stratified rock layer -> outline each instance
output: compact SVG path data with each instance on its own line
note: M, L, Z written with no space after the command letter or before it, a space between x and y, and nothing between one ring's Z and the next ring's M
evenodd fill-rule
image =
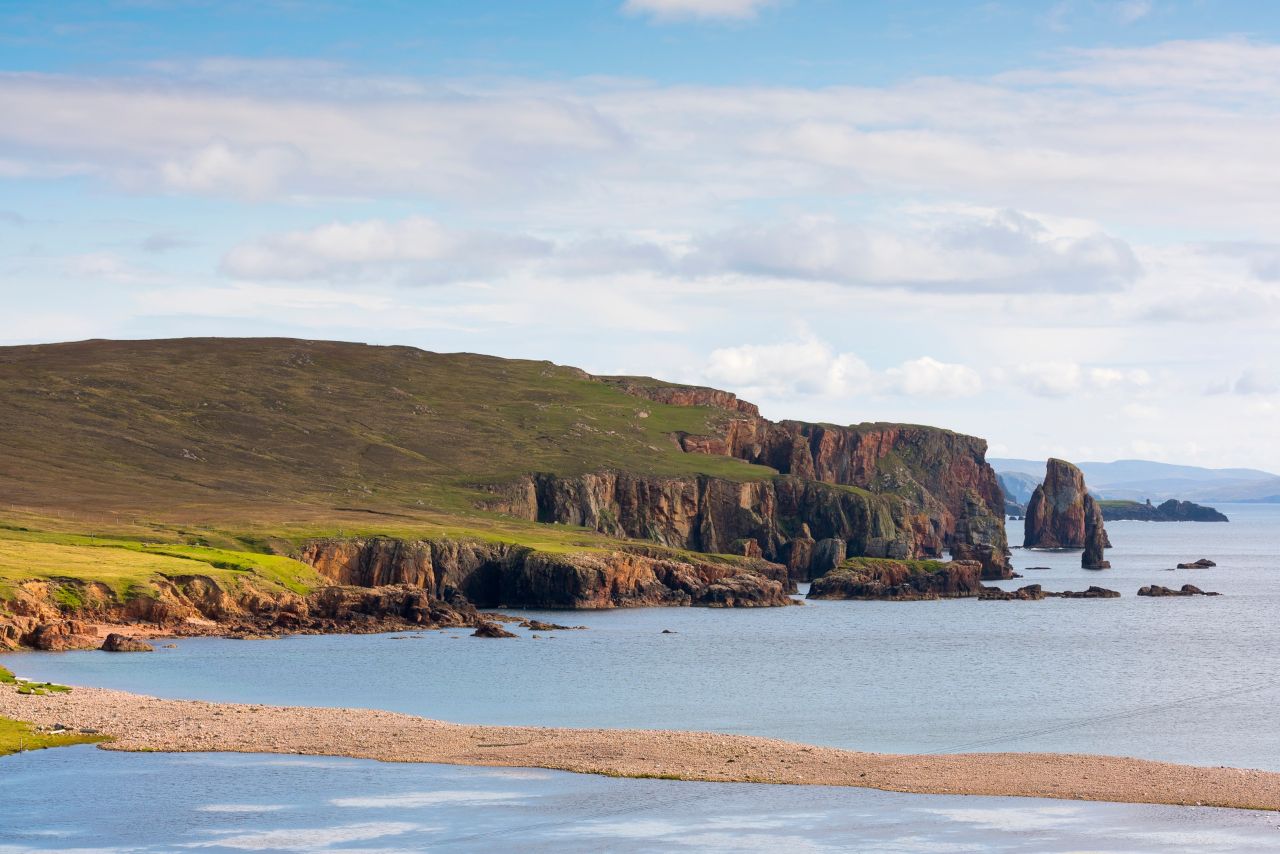
M1093 569L1110 568L1104 557L1104 549L1111 546L1106 534L1100 506L1088 492L1082 472L1071 463L1058 459L1050 459L1047 463L1045 480L1034 491L1028 504L1025 520L1024 548L1083 548L1082 567Z
M599 378L630 393L664 403L719 408L725 412L716 435L675 434L674 438L685 452L727 456L776 469L779 477L741 481L705 475L658 477L608 470L577 475L533 474L498 489L490 508L529 520L584 526L613 536L649 539L671 547L710 553L756 554L787 566L794 580L809 580L836 566L843 557L829 541L844 543L844 554L901 559L937 558L950 548L953 557L980 561L985 578L1011 578L1000 486L985 458L986 442L937 428L897 424L865 424L846 427L790 421L773 422L759 416L755 406L716 389L646 384L631 378Z
M757 558L714 560L637 546L634 551L547 553L514 544L450 539L407 541L391 538L372 538L360 540L318 540L307 544L299 557L338 584L366 586L405 584L423 589L428 595L445 601L460 596L481 607L511 607L565 609L607 608L652 605L689 605L715 607L783 606L793 603L788 593L795 589L784 566Z

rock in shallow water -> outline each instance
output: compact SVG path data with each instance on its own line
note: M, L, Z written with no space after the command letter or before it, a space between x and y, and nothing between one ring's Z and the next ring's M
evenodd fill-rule
M101 651L114 652L149 652L154 651L154 647L142 639L117 633L110 633L106 638L101 647Z
M1138 596L1159 597L1177 597L1201 595L1208 596L1219 596L1218 592L1207 592L1193 585L1185 584L1177 591L1164 586L1156 585L1145 586L1138 591Z
M497 623L487 621L483 621L478 623L471 637L492 638L514 638L518 636L504 629Z

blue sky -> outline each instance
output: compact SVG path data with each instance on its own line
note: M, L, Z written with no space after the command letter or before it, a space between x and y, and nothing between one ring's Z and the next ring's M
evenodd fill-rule
M836 2L832 0L595 0L531 3L164 2L0 3L0 264L8 311L0 320L0 345L111 336L299 335L494 353L729 387L762 404L768 415L839 421L908 420L984 435L1000 455L1155 459L1280 469L1273 426L1280 409L1280 253L1275 152L1280 146L1280 13L1260 4L1214 0L1058 0L1054 2Z
M70 2L55 3L3 2L5 64L9 69L126 74L156 60L214 56L312 60L346 64L371 72L433 76L501 75L555 79L597 75L641 78L656 82L785 85L879 84L928 75L982 75L1036 63L1057 51L1222 36L1275 39L1280 12L1258 3L1223 0L1028 2L842 2L838 0L785 0L760 5L754 16L693 19L620 12L621 0L544 0L540 2L296 2Z

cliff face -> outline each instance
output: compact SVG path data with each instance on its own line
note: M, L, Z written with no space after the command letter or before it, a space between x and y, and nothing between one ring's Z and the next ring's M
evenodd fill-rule
M1035 489L1028 504L1025 522L1024 548L1083 548L1082 565L1086 568L1109 568L1103 557L1105 548L1111 546L1105 530L1101 508L1087 490L1082 472L1072 464L1058 459L1050 459L1047 463L1045 481Z
M653 478L606 472L567 478L542 473L512 485L495 507L525 519L581 525L610 534L652 539L668 545L708 552L742 551L744 539L752 541L764 557L788 564L796 579L805 580L831 567L814 565L815 544L828 538L845 542L847 554L911 559L941 556L949 548L954 557L981 561L985 578L1011 578L1003 511L1003 496L994 470L985 462L985 441L931 427L894 424L868 424L846 427L791 421L773 422L759 416L754 406L715 389L645 385L616 380L622 390L661 402L717 407L727 412L712 435L677 434L675 438L686 452L733 457L774 468L783 475L772 480L741 483L709 477Z
M937 554L943 541L923 514L909 514L907 505L889 498L789 476L759 481L740 482L704 476L685 478L657 478L614 472L573 476L535 475L513 484L492 506L522 519L584 526L612 536L652 540L666 546L700 552L757 555L787 566L795 579L803 580L830 567L829 556L834 540L851 553L908 558Z
M718 607L779 606L793 604L787 593L794 590L785 567L756 558L733 562L704 560L642 550L551 554L509 544L450 540L406 541L389 538L373 538L365 540L319 540L306 545L300 558L339 584L409 584L438 599L451 600L460 596L481 607L507 607L564 609L625 607L651 605L688 605Z
M122 598L105 584L64 580L26 582L19 587L0 612L0 651L27 647L45 650L98 649L104 643L95 630L96 624L121 625L148 624L152 629L180 635L261 636L303 633L363 633L404 629L473 626L482 621L475 607L463 600L442 601L423 588L403 583L369 587L330 585L305 596L259 589L247 584L228 589L206 575L155 578L148 589Z

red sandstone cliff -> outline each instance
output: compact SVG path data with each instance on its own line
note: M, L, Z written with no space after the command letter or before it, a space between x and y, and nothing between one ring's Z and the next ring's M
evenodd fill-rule
M538 474L511 487L507 500L494 506L524 518L583 525L608 533L644 538L699 551L740 551L742 540L752 540L766 558L788 564L800 580L817 575L811 559L816 541L842 540L849 555L904 558L937 557L949 549L955 558L982 562L984 578L1010 578L1002 494L995 472L985 460L986 443L981 439L927 426L873 423L845 427L794 421L773 422L760 416L756 407L727 392L707 388L640 383L629 378L601 378L634 395L667 403L721 408L726 414L712 435L677 434L676 438L685 452L729 456L774 468L786 477L743 483L708 477L653 478L606 472L569 478Z

